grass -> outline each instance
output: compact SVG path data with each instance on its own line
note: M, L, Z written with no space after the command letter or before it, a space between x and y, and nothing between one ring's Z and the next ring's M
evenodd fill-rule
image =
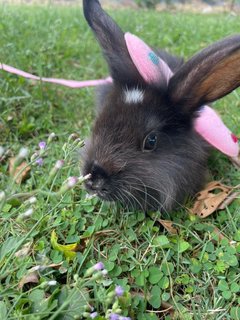
M120 313L133 319L234 319L240 319L240 268L239 264L240 248L240 230L239 199L235 200L226 210L222 210L203 220L189 215L185 206L170 214L151 213L146 216L141 212L126 212L112 204L102 203L96 198L87 197L79 180L74 189L67 185L66 179L71 176L79 176L79 161L78 150L82 144L82 139L89 134L94 114L93 100L94 96L92 89L73 90L53 85L35 83L1 72L0 123L1 144L5 149L5 160L1 159L0 176L0 190L5 190L5 196L1 193L0 236L0 319L89 319L92 305L100 316L94 319L107 319L110 312ZM7 6L1 5L0 16L0 52L1 62L39 75L78 79L92 79L107 76L107 69L98 46L84 20L80 8L62 7ZM124 11L111 13L124 29L139 35L153 45L162 47L173 53L189 57L195 52L216 40L240 30L240 18L229 15L210 15L157 13L150 11ZM240 136L240 103L239 90L214 105L232 131ZM221 179L228 184L237 185L240 180L240 175L224 156L214 151L209 162L211 178ZM28 179L21 184L16 184L16 176L8 174L9 157L16 156L22 146L29 148L28 164L31 168ZM48 140L47 147L36 157L43 158L43 166L37 166L33 154L39 151L38 142ZM179 234L169 233L159 222L159 218L172 221ZM103 262L109 276L103 277L102 272L90 269L99 261ZM58 159L64 159L64 166L55 172L51 171ZM124 294L117 298L114 292L116 284L124 288ZM36 197L36 203L29 203L30 195ZM48 138L51 132L55 132L56 138L52 140ZM76 139L70 135L74 132L80 137ZM220 229L221 237L216 232Z

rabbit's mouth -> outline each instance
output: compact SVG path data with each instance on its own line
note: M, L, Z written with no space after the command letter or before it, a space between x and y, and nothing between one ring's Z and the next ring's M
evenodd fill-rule
M159 210L162 206L162 205L159 199L160 197L159 193L154 194L149 190L145 189L141 191L141 185L136 192L136 189L132 190L131 186L127 186L123 185L125 186L115 188L112 185L111 192L100 192L97 194L102 200L120 203L122 207L128 210L141 210L145 212L152 210Z
M145 211L152 210L158 210L161 205L160 196L159 192L157 192L142 186L143 185L132 185L126 182L125 179L116 179L116 175L112 180L111 176L103 174L103 171L99 170L92 170L90 179L85 181L85 188L90 194L94 194L102 200L112 202L116 202L120 203L122 207L129 209L141 210Z
M89 179L90 180L85 181L85 185L86 189L90 194L94 194L98 196L101 200L110 201L114 201L112 194L111 196L111 191L107 186L106 188L104 179L93 180Z
M100 190L96 192L96 194L101 200L108 201L114 201L113 197L111 195L107 190L103 190L103 191Z

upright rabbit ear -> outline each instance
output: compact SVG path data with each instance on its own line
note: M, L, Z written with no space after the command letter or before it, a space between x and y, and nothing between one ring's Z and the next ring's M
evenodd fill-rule
M166 86L172 74L172 72L166 63L156 55L154 51L139 38L129 33L124 34L118 26L102 9L98 0L83 0L84 12L86 19L93 30L102 48L109 66L112 77L114 80L124 85L139 85L153 84L159 87Z
M177 105L185 112L191 112L196 110L202 105L212 102L226 95L235 89L240 86L240 35L236 35L222 40L210 46L194 56L178 70L170 80L168 90L169 94L169 98L172 104Z
M114 80L125 85L144 84L144 81L131 59L129 54L127 48L123 32L113 20L103 10L98 0L83 0L84 15L88 23L94 32L99 43L103 50L104 54L109 66L111 75Z
M143 78L147 83L154 84L160 86L167 85L169 81L173 74L173 73L169 66L159 57L156 54L148 45L135 35L129 33L125 33L125 38L128 51L133 62L139 72Z

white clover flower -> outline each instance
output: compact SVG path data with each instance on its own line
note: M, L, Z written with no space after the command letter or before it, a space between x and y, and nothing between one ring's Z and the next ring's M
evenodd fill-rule
M48 267L43 265L38 265L36 266L31 268L31 272L36 271L42 271L46 269Z
M91 178L91 174L90 173L84 176L80 176L79 178L79 181L82 182L87 180Z
M48 143L52 141L56 136L56 135L53 131L48 137L47 141Z
M34 153L33 153L30 159L32 161L33 161L40 155L36 152Z
M57 283L57 281L55 280L51 280L46 283L50 286L55 286Z
M20 149L18 156L18 158L22 159L27 157L29 153L29 152L28 148L23 147L23 148Z
M0 201L4 200L6 196L5 192L4 191L0 191Z
M33 204L37 202L37 198L33 196L34 197L30 197L27 201L29 202L27 203Z
M5 151L5 150L1 145L0 147L0 157L2 157Z
M103 276L106 276L108 273L109 272L105 269L104 268L101 272Z
M68 141L73 140L74 140L78 139L78 135L76 133L72 133L68 138Z
M97 196L96 192L95 194L86 194L85 199L87 200L91 200Z
M34 213L33 208L30 208L27 210L22 214L21 215L20 217L22 218L26 218L30 217L33 213L33 211Z

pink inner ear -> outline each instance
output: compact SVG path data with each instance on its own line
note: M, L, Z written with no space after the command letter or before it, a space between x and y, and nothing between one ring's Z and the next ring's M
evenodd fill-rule
M125 33L125 38L126 44L131 58L134 64L139 72L143 78L147 83L158 83L159 81L164 80L168 83L169 80L173 74L171 70L165 62L157 56L149 46L138 37L129 33Z
M195 121L194 126L196 131L208 142L213 146L225 154L232 157L236 157L238 155L239 151L238 139L225 125L221 119L218 115L213 109L208 106L204 106L201 112L199 117Z

